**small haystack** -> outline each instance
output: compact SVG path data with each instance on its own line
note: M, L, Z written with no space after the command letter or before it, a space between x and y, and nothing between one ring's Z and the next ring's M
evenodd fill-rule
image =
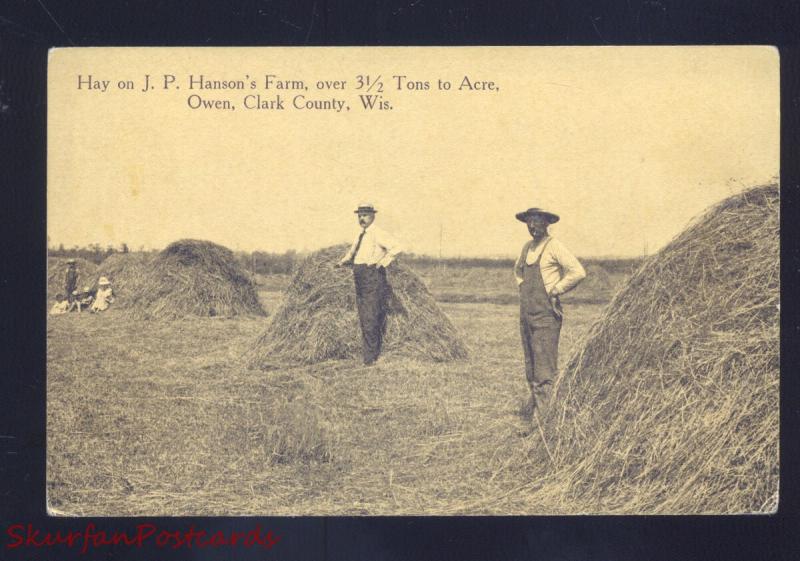
M68 258L62 257L48 257L47 266L47 294L48 300L55 300L56 295L65 293L65 280L67 268L67 262ZM96 280L94 277L97 265L83 258L76 258L77 285L77 289L80 290L85 286L93 286Z
M751 189L718 204L644 264L610 303L604 317L592 328L582 349L571 358L558 384L554 405L544 422L548 436L548 471L561 473L560 497L574 512L723 513L762 512L776 509L778 484L779 382L779 187L774 185Z
M238 264L231 250L211 242L194 240L180 240L169 245L146 265L141 285L137 287L131 306L141 315L162 318L178 318L188 316L211 316L266 315L259 302L255 288L247 275Z
M112 284L119 292L118 307L128 309L136 316L152 318L175 319L190 316L211 316L266 315L259 302L255 288L245 272L240 267L229 249L207 241L181 240L171 244L153 258L130 268L124 267L124 274L117 274ZM122 292L130 286L130 296L123 298Z
M314 252L299 265L285 294L284 300L264 334L259 338L249 360L254 367L267 368L282 364L309 364L331 359L347 359L361 356L361 336L358 321L352 270L346 268L338 269L333 266L346 252L348 246L340 245ZM383 352L416 359L443 361L466 358L467 349L455 328L447 317L439 308L423 282L406 266L395 261L387 272L392 291L390 298Z
M599 264L593 263L589 263L584 266L587 274L585 279L573 290L562 296L561 300L566 303L606 303L613 297L614 291L614 284L608 272Z

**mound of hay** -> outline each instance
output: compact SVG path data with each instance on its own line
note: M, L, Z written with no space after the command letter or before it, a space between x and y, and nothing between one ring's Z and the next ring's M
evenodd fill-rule
M96 290L99 278L103 276L109 279L112 284L116 307L123 307L130 302L146 275L147 268L153 257L151 253L135 252L128 253L115 253L106 258L97 268L94 275L94 286Z
M284 300L267 329L258 340L249 360L253 367L268 368L282 364L309 364L331 359L347 359L361 356L361 334L358 320L352 271L347 268L338 269L333 266L345 253L349 246L341 245L314 252L299 265L285 294ZM425 285L408 267L396 262L389 267L387 272L392 291L382 353L427 360L446 361L465 358L468 351L452 323L438 307Z
M57 294L64 294L65 290L65 279L67 268L67 258L59 257L49 257L47 263L47 294L48 300L54 300ZM77 289L80 290L85 286L91 286L95 283L94 275L97 267L94 263L82 258L76 258L77 285Z
M123 268L113 276L112 286L119 291L118 307L127 309L136 316L151 318L174 319L190 316L211 316L266 315L260 304L253 284L238 264L231 250L210 242L194 240L181 240L171 244L157 255L149 260L143 258L141 263L111 263Z
M723 513L764 512L776 509L778 481L779 383L779 188L772 185L749 190L719 203L642 266L611 302L603 318L592 328L582 349L572 357L557 385L554 405L545 419L550 467L563 475L559 492L574 512Z
M592 263L585 265L587 276L575 289L562 296L561 300L566 303L601 303L608 302L613 296L614 285L608 272L599 264Z

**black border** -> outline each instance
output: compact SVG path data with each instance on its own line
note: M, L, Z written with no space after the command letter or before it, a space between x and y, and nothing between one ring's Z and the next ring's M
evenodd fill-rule
M562 559L566 560L799 559L800 548L793 532L800 529L797 489L798 400L797 306L794 294L800 262L797 240L798 164L798 128L800 48L798 41L800 2L630 0L590 2L576 0L437 2L429 0L350 2L346 0L249 0L177 2L157 1L56 2L52 0L21 0L11 7L0 7L0 153L2 248L0 330L3 351L0 361L0 551L1 559L323 559L327 560L380 559ZM44 511L45 411L45 321L42 304L45 292L46 110L47 50L54 46L393 45L571 45L776 44L781 56L782 299L781 494L779 513L773 516L705 517L293 518L49 519ZM48 530L81 530L91 521L101 529L132 529L143 520L176 529L197 525L207 530L248 530L257 522L281 535L282 541L274 550L168 550L125 548L99 549L84 555L62 547L49 550L8 550L6 528L13 523L29 523Z

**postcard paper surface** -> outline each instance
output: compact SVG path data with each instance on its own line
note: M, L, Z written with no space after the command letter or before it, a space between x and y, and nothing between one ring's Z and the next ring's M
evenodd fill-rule
M48 86L48 293L47 494L50 513L69 516L198 515L731 514L775 511L778 501L779 298L779 59L771 47L554 47L370 48L75 48L50 51Z

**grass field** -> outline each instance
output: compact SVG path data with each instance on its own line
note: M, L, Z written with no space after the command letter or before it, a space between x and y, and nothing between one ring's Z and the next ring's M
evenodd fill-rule
M527 395L516 304L497 304L481 297L489 290L508 294L506 283L492 290L490 281L478 288L465 277L453 291L474 295L475 303L441 303L472 350L470 360L444 364L413 362L385 357L369 369L353 361L334 361L308 367L265 372L247 369L243 358L270 318L209 318L158 322L134 321L113 309L103 315L75 314L48 318L48 395L48 502L52 513L67 515L333 515L570 513L570 507L557 499L558 492L537 493L546 482L532 479L532 462L541 460L541 438L517 413ZM560 355L561 362L603 309L601 303L567 303ZM286 277L271 279L259 294L266 310L275 311Z
M412 261L409 266L422 278L437 301L445 303L483 303L516 305L518 301L518 289L513 277L512 267L504 265L480 266L457 266L424 262L416 263ZM573 291L562 297L565 303L594 304L602 304L608 302L638 264L638 260L623 260L622 266L613 260L590 261L586 265L588 275L587 279ZM290 275L253 275L254 281L262 291L279 291L285 289L291 281Z
M125 313L123 295L107 314L51 317L48 326L48 505L55 515L141 515L652 514L776 513L779 497L779 385L780 379L779 186L765 184L719 202L655 255L638 260L586 260L587 279L563 300L566 313L553 408L530 424L517 414L528 395L518 334L517 290L507 260L439 261L416 257L394 272L393 310L387 342L405 317L406 336L371 369L352 359L292 365L320 345L318 360L354 355L341 352L358 337L349 274L329 266L333 247L308 257L293 275L252 276L269 318L256 317L143 320ZM447 333L443 354L409 353ZM423 362L409 357L461 359L445 363ZM243 273L235 278L257 299ZM435 300L461 334L442 317ZM206 303L206 292L193 297Z

